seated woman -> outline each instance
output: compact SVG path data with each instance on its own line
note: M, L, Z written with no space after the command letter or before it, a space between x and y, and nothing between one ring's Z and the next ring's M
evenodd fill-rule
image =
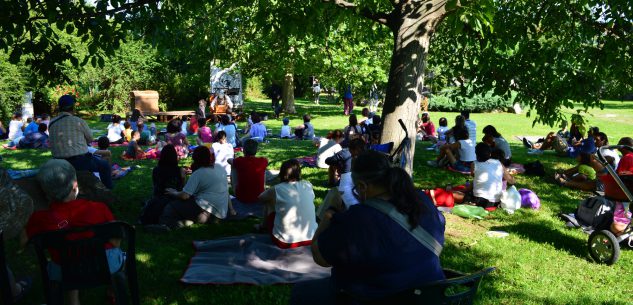
M107 127L107 132L108 130L107 136L111 144L121 144L125 141L124 135L125 137L123 125L121 127L120 120L121 122L121 117L117 115L113 115L112 117L112 121Z
M417 129L418 139L424 141L428 141L437 142L437 136L435 127L434 123L430 120L430 116L428 112L422 112L420 120L416 121Z
M428 165L436 167L441 165L445 157L449 165L452 169L461 172L469 172L472 162L476 160L474 143L470 139L468 135L468 130L459 128L460 129L455 129L455 135L456 142L450 144L446 144L440 147L440 153L436 160L431 160L427 162ZM459 159L455 156L458 155Z
M349 125L345 127L344 132L343 130L344 137L344 139L340 146L347 147L352 139L359 138L363 136L363 129L358 123L356 115L352 113L353 114L350 114L348 119Z
M103 203L90 201L76 198L79 192L75 169L68 161L60 159L50 159L40 169L37 179L50 202L48 210L37 211L32 214L25 228L26 235L30 238L38 233L100 224L114 221L115 219L108 207ZM114 274L123 269L125 257L119 246L121 240L111 240L104 245L110 273ZM48 275L51 281L60 281L62 277L62 271L59 264L60 256L52 253L52 259L48 267ZM80 304L78 290L69 290L68 297L70 304Z
M255 140L259 142L260 142L264 141L267 136L267 130L265 125L261 122L261 118L259 114L255 112L251 115L251 119L253 123L251 126L247 137Z
M178 156L176 150L173 145L169 144L162 148L158 164L152 171L153 193L152 197L145 205L138 220L144 225L153 224L158 224L161 215L165 207L172 199L166 193L167 189L173 189L181 192L185 182L185 170L178 165Z
M172 188L165 189L166 194L174 198L165 208L160 218L160 223L164 224L173 229L184 227L194 223L202 224L217 220L226 218L229 207L230 200L228 190L228 184L225 170L219 166L214 166L214 156L206 146L197 146L193 153L193 162L190 168L193 172L182 191Z
M342 150L340 144L343 140L343 134L341 130L333 130L324 138L320 138L318 143L317 158L316 163L319 168L329 168L329 164L326 164L325 160L330 157Z
M388 159L384 154L374 151L366 151L356 158L352 171L359 198L364 203L350 207L347 211L341 212L331 209L326 213L313 238L312 251L315 262L324 267L332 266L332 277L299 283L293 287L290 304L354 304L349 301L337 300L337 296L343 290L350 294L363 298L379 299L407 289L418 287L427 283L444 279L439 257L444 241L445 219L427 196L416 191L410 176L402 168L392 167ZM436 246L433 250L424 245L412 235L411 230L420 227L432 237L430 242ZM392 213L403 220L402 224L385 213Z
M487 125L483 130L485 140L481 140L490 146L503 151L505 158L504 160L501 160L504 166L509 166L511 163L511 159L512 153L509 144L506 139L502 137L500 133L497 131L495 127L491 125Z
M573 189L577 189L585 191L603 191L604 189L601 182L597 178L596 171L592 166L593 158L593 154L581 153L577 156L578 165L569 169L555 174L555 179L561 186L565 186Z
M480 143L475 147L476 155L476 160L472 166L472 173L474 177L472 186L472 190L466 189L465 192L454 192L453 194L455 203L463 203L468 202L487 209L494 209L499 205L504 185L503 180L510 184L514 184L514 177L510 175L500 161L491 157L492 153L492 148L488 145L484 143Z
M175 148L177 152L180 159L187 157L189 151L188 150L189 143L185 135L181 133L181 126L182 122L177 119L173 119L168 123L167 128L167 133L165 137L167 144L172 144Z
M219 131L216 136L217 142L213 143L211 148L215 157L215 163L225 169L228 177L231 173L231 166L227 161L234 158L234 149L232 145L227 142L226 133L223 131Z
M301 165L295 158L282 163L280 171L280 183L270 188L259 195L259 201L264 204L266 217L263 225L265 229L271 232L273 242L279 247L284 249L310 245L317 226L314 205L314 192L311 183L301 179Z
M447 131L445 133L445 137L446 143L451 144L456 142L455 135L456 134L458 130L464 130L468 131L468 129L466 125L466 120L462 115L458 115L455 119L455 125Z

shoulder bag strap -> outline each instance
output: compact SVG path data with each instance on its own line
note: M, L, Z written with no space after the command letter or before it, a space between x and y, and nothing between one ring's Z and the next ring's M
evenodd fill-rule
M71 116L69 114L65 114L61 116L50 122L48 126L48 129L50 129L50 127L56 123L64 118Z
M388 216L402 227L408 232L425 247L437 256L439 257L443 248L441 244L429 233L425 229L418 225L414 230L410 230L410 225L405 216L401 213L389 202L375 199L369 199L363 203L387 215Z

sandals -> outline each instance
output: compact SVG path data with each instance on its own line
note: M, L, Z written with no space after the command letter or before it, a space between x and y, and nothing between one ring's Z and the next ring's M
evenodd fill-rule
M17 303L29 292L32 286L32 278L27 276L27 277L20 278L20 279L16 281L15 285L20 288L19 289L19 293L18 294L14 296L14 302Z

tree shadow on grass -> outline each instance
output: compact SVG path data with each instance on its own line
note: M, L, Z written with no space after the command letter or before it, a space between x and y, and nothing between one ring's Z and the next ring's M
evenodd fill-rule
M524 222L491 228L491 230L497 230L506 231L512 234L515 234L538 243L548 244L559 250L563 251L583 259L587 259L587 252L586 248L587 240L580 239L569 235L563 234L560 230L552 229L547 224ZM561 230L563 226L563 224L561 220Z

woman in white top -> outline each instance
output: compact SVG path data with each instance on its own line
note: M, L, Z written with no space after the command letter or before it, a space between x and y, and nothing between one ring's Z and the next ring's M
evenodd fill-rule
M282 164L279 175L281 183L263 192L259 197L260 202L264 202L266 219L263 227L271 232L273 241L279 248L292 248L309 245L311 244L313 236L317 228L314 201L315 197L312 186L308 181L301 179L301 170L300 163L295 159L291 159Z
M472 173L474 177L472 187L472 193L468 193L466 196L458 194L454 194L455 203L461 203L466 201L485 208L494 208L498 206L504 186L503 183L504 179L508 184L514 184L514 178L508 172L499 160L491 158L492 152L492 147L484 143L479 143L476 147L476 160L472 166Z
M340 144L344 138L342 130L333 130L328 134L326 138L320 138L318 144L317 158L316 163L319 168L329 168L329 165L325 163L326 159L332 156L343 149Z
M113 144L122 144L124 141L124 132L123 134L124 129L122 127L120 123L121 119L121 117L117 115L113 115L112 118L112 123L109 124L107 128L108 134L107 132L107 137L110 143Z
M13 115L12 119L9 124L8 133L8 140L15 140L20 138L23 136L24 124L24 123L22 119L22 114L18 112L17 112Z
M227 142L226 131L219 131L216 136L217 142L212 144L212 149L215 156L215 163L225 169L228 177L231 173L231 166L227 161L234 158L234 150L232 145Z

